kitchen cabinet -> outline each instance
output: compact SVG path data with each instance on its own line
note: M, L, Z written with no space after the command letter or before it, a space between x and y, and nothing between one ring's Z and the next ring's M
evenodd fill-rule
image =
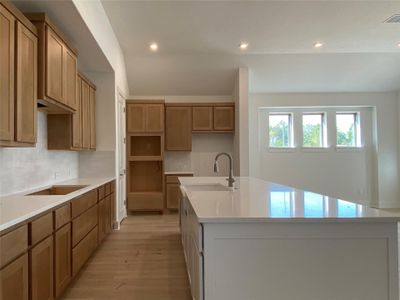
M214 130L217 131L233 131L234 129L234 106L215 106L213 109L214 114L213 117Z
M127 133L141 133L164 132L164 103L154 103L150 104L137 102L138 101L127 100Z
M29 20L9 2L2 2L0 5L0 19L2 26L0 30L0 39L2 47L0 47L0 68L2 71L0 74L0 146L34 146L36 142L36 122L37 100L37 61L38 45L37 30Z
M28 255L27 253L22 256L4 268L0 270L0 299L25 300L29 300L29 274L28 272L29 268Z
M107 200L103 199L98 203L98 212L99 216L98 229L98 241L100 242L105 238L107 231L106 227L107 225L107 218L106 201Z
M30 259L30 282L31 300L47 300L54 299L53 294L53 238L54 237L50 236L35 246L29 251Z
M191 151L192 147L192 111L191 107L181 106L166 106L166 151Z
M166 175L165 181L166 185L165 191L166 191L165 199L166 208L172 210L176 210L179 208L181 199L180 184L178 178L179 177L189 176L193 176L193 174L191 173L185 173L173 174L169 173L171 174Z
M47 116L48 134L48 149L53 150L96 150L96 114L95 95L96 89L95 85L86 78L83 74L79 73L75 84L77 97L76 96L78 108L75 113L69 114L50 114Z
M97 247L98 243L98 230L97 226L91 230L87 236L83 238L83 239L77 246L73 248L72 253L72 272L74 277L77 274L92 254Z
M54 280L55 296L58 297L62 294L68 285L72 277L71 262L71 251L72 247L71 238L71 223L68 223L58 230L57 230L54 236L54 265Z
M193 110L192 129L194 131L212 131L213 129L213 107L211 106L193 106Z
M41 109L51 113L69 113L74 112L78 109L78 105L76 89L77 67L77 52L72 47L59 29L48 17L45 13L27 13L26 15L31 22L35 25L38 31L39 41L39 61L38 84L38 95L39 101L43 106Z

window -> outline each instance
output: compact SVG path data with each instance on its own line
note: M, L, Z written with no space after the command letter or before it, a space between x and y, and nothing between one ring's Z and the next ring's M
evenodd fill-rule
M324 126L324 113L306 113L308 114L303 114L302 118L303 134L303 147L325 147L324 137L325 139Z
M360 147L360 133L359 120L358 113L336 113L336 123L337 147Z
M269 146L272 147L282 148L287 147L291 147L292 144L291 139L292 132L291 128L292 120L292 114L269 114Z

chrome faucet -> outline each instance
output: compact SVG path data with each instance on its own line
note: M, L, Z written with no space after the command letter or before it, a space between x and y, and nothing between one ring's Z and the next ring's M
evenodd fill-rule
M233 163L231 155L225 152L220 152L222 153L217 154L215 158L214 165L214 171L215 173L219 172L219 168L218 161L219 157L223 155L227 156L229 160L229 170L230 168L229 174L229 178L225 179L228 181L228 185L229 187L233 187L233 182L234 184L235 180L233 176Z

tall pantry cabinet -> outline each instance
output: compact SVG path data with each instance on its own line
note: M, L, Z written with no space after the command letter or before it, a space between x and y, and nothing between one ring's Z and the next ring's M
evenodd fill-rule
M37 99L37 61L38 45L37 30L29 20L9 2L0 2L0 83L0 146L34 146L36 142L36 121Z

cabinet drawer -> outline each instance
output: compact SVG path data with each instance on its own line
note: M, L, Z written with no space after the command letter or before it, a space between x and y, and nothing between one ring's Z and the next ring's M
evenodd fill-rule
M53 217L52 212L51 212L42 216L35 220L30 223L30 245L34 245L36 244L43 239L52 234L53 230Z
M59 208L54 211L55 224L55 228L56 230L60 228L64 225L71 221L71 210L70 203Z
M133 210L162 210L163 208L163 193L131 193L129 194L128 195L128 209Z
M0 237L0 268L1 268L8 263L21 254L27 250L28 246L28 229L26 224Z
M106 196L110 195L111 191L111 183L107 183L105 186L105 194Z
M74 276L78 273L81 268L91 255L96 248L97 246L97 234L98 230L96 226L72 251L72 264L73 276Z
M97 203L97 189L95 189L77 198L72 200L71 204L72 208L72 217L73 219L91 207Z
M105 187L104 185L98 188L98 201L101 201L105 196Z
M91 229L97 225L98 215L98 210L97 205L96 205L72 221L72 242L73 246L77 245L88 232L92 230Z

